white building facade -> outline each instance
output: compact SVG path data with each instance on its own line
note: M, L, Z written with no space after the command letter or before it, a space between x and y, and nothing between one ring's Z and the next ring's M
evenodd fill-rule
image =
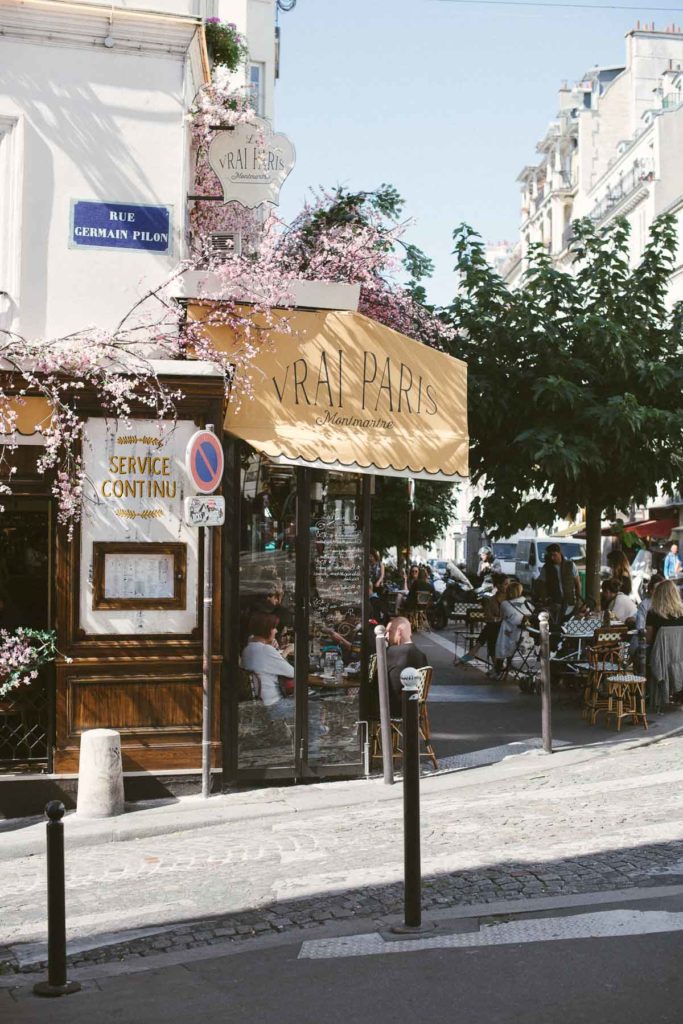
M518 177L522 192L520 238L502 271L511 286L519 281L530 244L541 243L557 264L570 269L571 222L588 215L597 226L605 226L617 217L626 217L631 227L631 258L636 262L647 242L651 223L659 214L672 213L678 218L679 236L683 238L683 180L680 169L683 152L683 32L674 25L658 32L653 25L631 30L626 37L626 60L624 66L592 68L572 87L565 85L559 91L557 116L536 148L542 159L524 168ZM671 280L671 301L683 298L683 244Z
M192 186L193 158L188 113L198 89L209 80L210 68L202 27L204 18L214 16L233 23L248 40L249 56L234 83L249 88L260 113L272 119L276 67L275 0L170 0L145 3L143 10L125 0L116 3L37 0L0 0L0 327L30 338L56 337L92 326L111 330L147 291L162 282L189 250L189 195Z

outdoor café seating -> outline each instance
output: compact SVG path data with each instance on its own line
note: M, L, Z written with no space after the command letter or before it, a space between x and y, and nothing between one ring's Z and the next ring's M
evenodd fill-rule
M415 592L415 607L409 611L409 620L413 632L422 631L431 631L428 616L428 610L432 603L432 596L430 592L426 590L423 591L419 590Z
M648 727L645 701L646 685L646 677L627 672L618 672L607 677L607 723L615 722L617 731L620 731L622 720L630 717L634 725L640 723L647 731Z
M438 762L431 741L431 734L427 703L433 675L433 669L430 665L417 669L419 677L418 694L419 733L425 748L421 753L420 757L429 757L435 770L438 768ZM398 718L391 718L392 758L395 763L401 764L403 755L402 738L402 720ZM371 761L380 757L382 753L380 721L372 722L370 755Z

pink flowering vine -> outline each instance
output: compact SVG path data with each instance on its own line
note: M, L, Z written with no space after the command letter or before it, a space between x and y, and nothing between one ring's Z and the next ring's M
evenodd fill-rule
M55 660L57 655L56 638L54 631L42 631L20 627L13 631L0 630L0 698L22 685L28 685L36 679L40 666Z
M284 225L275 215L246 210L236 203L196 201L191 213L192 256L142 298L113 330L85 329L57 339L29 340L11 332L0 331L0 433L10 436L0 451L0 493L12 493L17 407L28 395L42 395L52 411L50 422L39 428L44 441L37 468L50 479L59 521L71 536L83 509L84 480L83 445L87 443L78 404L84 389L94 390L106 415L129 422L134 407L144 406L154 418L173 420L181 393L170 389L157 375L155 359L198 359L210 362L222 372L226 396L234 403L249 398L249 368L261 346L270 343L274 327L280 332L291 330L286 310L292 305L292 282L299 279L360 284L360 311L386 325L438 348L450 329L422 300L416 282L402 284L397 280L408 263L414 276L423 275L416 252L402 240L409 222L399 220L400 200L387 185L373 193L350 194L343 189L315 194L292 224ZM220 186L207 161L208 146L217 129L250 122L254 115L247 98L230 87L226 71L216 68L212 82L200 90L190 114L196 160L195 195L220 195ZM207 284L197 297L202 307L202 323L186 319L180 306L169 298L169 285L188 270L203 272ZM240 252L215 253L209 244L212 233L239 231L244 244ZM231 338L230 352L218 351L207 328L226 328Z

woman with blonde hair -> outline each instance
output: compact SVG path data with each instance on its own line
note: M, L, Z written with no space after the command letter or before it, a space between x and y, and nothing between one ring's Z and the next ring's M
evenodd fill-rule
M496 666L498 670L498 679L503 679L511 665L512 658L518 646L524 621L532 613L532 608L524 597L522 584L517 581L510 581L507 587L506 598L500 606L501 620L495 648L496 660Z
M650 610L647 614L646 621L646 640L648 644L652 644L660 628L664 628L672 626L683 626L683 604L677 585L671 580L664 580L655 587Z

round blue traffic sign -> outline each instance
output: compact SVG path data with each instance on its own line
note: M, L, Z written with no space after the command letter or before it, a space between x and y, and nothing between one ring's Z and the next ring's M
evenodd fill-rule
M198 493L210 494L220 485L223 474L224 465L222 445L218 437L212 432L205 430L200 430L193 435L188 443L186 457L186 468L193 486Z

